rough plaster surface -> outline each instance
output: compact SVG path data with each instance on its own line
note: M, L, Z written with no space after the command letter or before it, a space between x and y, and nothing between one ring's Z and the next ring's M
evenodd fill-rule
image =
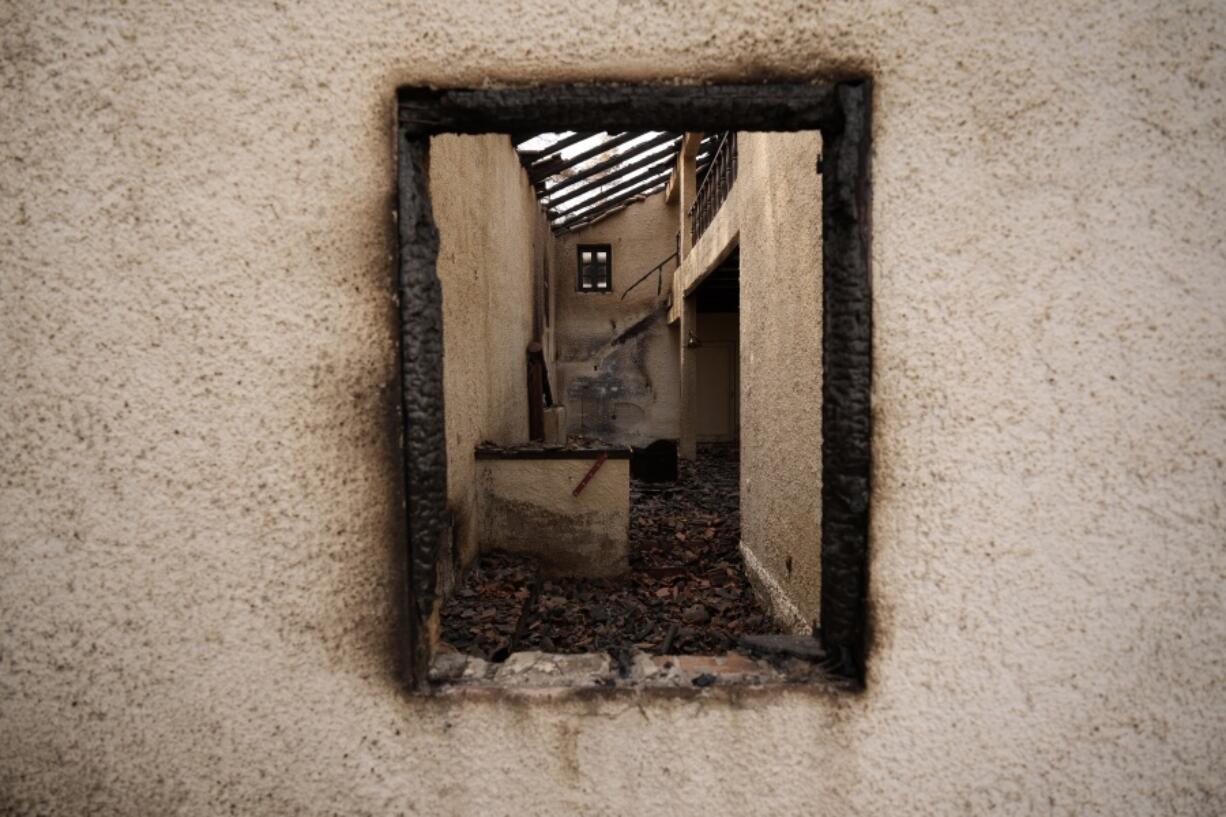
M738 133L738 176L719 212L685 259L674 280L674 304L680 303L683 293L692 293L733 247L740 246L740 401L742 546L755 557L747 562L756 589L778 622L795 629L797 615L810 624L818 617L821 579L821 388L822 328L821 181L814 168L822 145L818 133ZM705 338L704 323L714 325L711 316L697 315L698 339Z
M557 321L555 333L560 398L566 402L569 432L593 436L618 444L645 445L659 438L677 438L680 396L676 334L668 328L664 306L677 262L666 264L659 296L654 275L621 299L620 295L642 276L675 252L679 210L660 193L634 204L586 228L558 237L555 246L554 286ZM610 293L577 292L576 285L578 244L611 244L613 261L613 287Z
M737 174L740 199L741 293L741 339L742 539L810 624L817 618L820 592L821 459L818 455L821 437L822 271L820 181L814 166L822 145L819 133L808 132L792 134L739 134L738 155L745 172Z
M577 497L572 493L596 463L592 458L575 459L485 459L478 461L479 504L481 509L481 541L483 549L499 549L538 556L545 571L552 575L609 576L625 572L628 567L629 493L629 459L607 459Z
M526 379L526 348L534 338L535 285L548 229L508 135L478 136L442 136L431 139L430 177L431 199L441 241L437 266L443 293L444 325L444 374L448 470L448 501L454 529L455 561L466 565L480 546L474 447L483 442L510 444L528 441L528 403Z
M709 6L454 3L127 5L5 4L0 15L0 156L0 756L0 811L21 814L712 814L1217 814L1226 809L1226 549L1223 517L1226 181L1220 168L1226 70L1222 6L1195 2L1068 4L725 3ZM397 526L390 203L393 93L398 83L804 77L832 70L864 71L876 77L873 221L876 427L871 579L874 639L865 694L796 689L734 695L564 696L537 701L411 699L394 680L393 582Z

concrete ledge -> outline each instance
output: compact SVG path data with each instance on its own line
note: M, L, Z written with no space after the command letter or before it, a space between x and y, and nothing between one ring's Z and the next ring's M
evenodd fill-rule
M578 447L558 445L520 445L505 447L484 444L476 447L475 456L477 460L594 460L605 454L610 460L629 459L631 455L630 448L622 446L588 446Z

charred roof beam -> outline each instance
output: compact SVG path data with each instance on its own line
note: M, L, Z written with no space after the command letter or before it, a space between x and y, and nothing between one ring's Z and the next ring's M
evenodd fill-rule
M599 144L571 157L566 158L558 157L547 162L536 162L530 167L529 172L530 179L534 184L544 180L551 176L559 175L593 157L638 138L642 138L643 132L625 132L618 134L614 134Z
M573 200L600 188L610 182L628 175L640 170L650 172L675 160L675 153L669 153L665 155L652 154L644 158L623 165L605 175L590 181L560 196L554 195L549 196L547 204L551 209L556 209L557 205Z
M624 191L632 188L651 178L659 179L663 170L656 169L622 182L607 189L601 191L600 195L589 200L580 203L568 210L551 209L547 211L547 216L550 221L568 217L597 205ZM667 176L662 177L667 181Z
M598 135L602 131L584 131L582 132L573 132L553 143L537 151L532 151L533 159L533 164L537 164L567 148ZM529 151L520 151L526 155Z
M633 158L647 155L662 145L669 144L679 144L681 137L671 133L662 133L656 137L636 145L630 150L594 165L566 178L548 190L547 193L552 200L554 195L563 189L570 187L595 175ZM651 158L659 158L662 153Z
M639 195L648 195L653 187L663 187L667 182L667 176L659 175L643 181L619 195L599 202L588 208L567 214L566 218L553 225L558 230L564 230L572 227L583 221L591 219L628 201Z

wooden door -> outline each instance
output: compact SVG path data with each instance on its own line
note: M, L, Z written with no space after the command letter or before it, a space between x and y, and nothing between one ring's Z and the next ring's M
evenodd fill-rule
M731 342L707 341L695 349L697 381L696 437L700 442L723 442L737 440L737 345Z

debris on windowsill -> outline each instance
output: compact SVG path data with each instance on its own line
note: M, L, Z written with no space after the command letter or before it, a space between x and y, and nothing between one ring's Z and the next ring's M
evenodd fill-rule
M792 657L782 661L753 657L736 651L720 655L651 655L635 649L621 666L605 653L561 654L530 651L512 653L501 665L455 652L443 652L436 656L430 674L432 690L444 694L469 689L541 690L615 689L704 689L710 687L755 687L817 683L832 689L853 688L847 679L828 673L821 664Z

